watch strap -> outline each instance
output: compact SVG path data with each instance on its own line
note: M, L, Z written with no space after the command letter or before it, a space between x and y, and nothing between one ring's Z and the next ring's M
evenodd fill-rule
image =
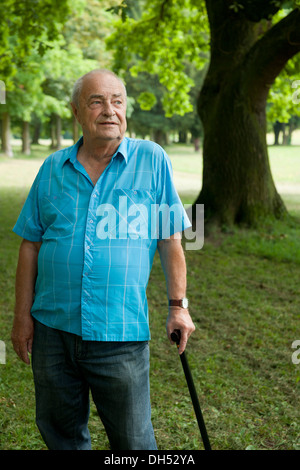
M184 299L170 299L169 302L169 306L177 306L183 308L188 308L188 299L186 298L182 298Z
M169 306L175 306L182 307L182 299L176 300L177 299L173 299L169 300Z

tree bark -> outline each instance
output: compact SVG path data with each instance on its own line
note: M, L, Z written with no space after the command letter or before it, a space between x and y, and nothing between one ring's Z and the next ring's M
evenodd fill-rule
M300 13L297 9L270 29L260 38L259 24L247 19L247 11L237 15L228 9L228 3L221 0L206 0L211 30L211 56L209 69L198 102L198 111L204 127L203 160L203 183L201 192L195 203L204 204L205 216L209 222L219 225L231 225L237 223L244 223L252 226L258 224L262 217L279 218L286 213L286 209L275 187L270 169L266 139L266 102L269 90L276 77L290 58L300 50Z

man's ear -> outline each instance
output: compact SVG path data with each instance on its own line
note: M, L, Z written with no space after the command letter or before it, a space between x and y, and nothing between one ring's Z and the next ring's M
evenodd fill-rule
M75 117L79 124L80 124L79 116L79 112L78 108L75 104L71 102L71 105L73 113Z

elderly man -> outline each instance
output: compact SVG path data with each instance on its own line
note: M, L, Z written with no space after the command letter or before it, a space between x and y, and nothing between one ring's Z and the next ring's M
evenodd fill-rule
M186 288L186 266L179 233L190 225L173 184L170 161L163 150L155 143L125 137L126 125L126 90L120 79L108 70L94 70L80 78L75 84L72 99L73 112L82 128L83 136L74 146L56 152L48 157L41 167L14 228L15 233L22 237L16 277L16 303L12 339L15 351L26 364L30 362L28 353L32 353L32 365L35 385L37 425L48 448L58 450L91 449L91 442L88 427L90 391L107 433L112 449L157 449L151 419L149 388L149 332L146 290L154 254L158 247L166 279L169 310L166 329L169 340L174 330L181 330L179 354L183 352L194 325L187 309Z

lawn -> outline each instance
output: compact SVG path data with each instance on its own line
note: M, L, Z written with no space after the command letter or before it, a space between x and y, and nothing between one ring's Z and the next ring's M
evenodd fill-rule
M202 250L186 252L188 271L188 296L190 300L190 311L197 328L188 343L187 354L213 449L220 450L268 449L273 450L300 449L299 391L300 381L300 365L292 363L292 341L300 340L299 325L300 308L299 289L300 250L299 227L300 206L299 147L270 147L270 158L274 179L294 219L272 225L265 224L258 230L237 230L226 233L216 233L206 240ZM18 153L14 159L0 158L0 260L1 264L0 277L1 300L0 319L0 339L6 343L6 364L0 364L0 450L36 450L45 449L34 422L34 394L31 369L19 361L11 347L10 338L14 300L14 280L19 240L11 231L37 169L48 152L47 148L34 148L34 157L26 158ZM167 450L194 450L203 448L179 358L175 347L170 347L165 334L166 307L165 282L159 261L156 255L148 290L152 339L151 344L151 379L153 423L159 448ZM172 146L169 151L177 181L185 180L187 174L201 176L201 157L190 147ZM108 441L92 404L90 421L93 449L108 449ZM196 185L178 187L184 202L191 203L198 190Z

